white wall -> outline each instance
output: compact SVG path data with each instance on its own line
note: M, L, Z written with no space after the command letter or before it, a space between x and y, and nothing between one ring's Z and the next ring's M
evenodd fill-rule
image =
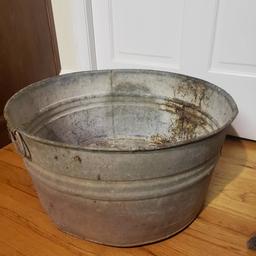
M61 66L61 74L66 73L94 69L96 68L95 54L94 47L94 41L92 31L91 6L90 0L52 0L52 5L54 18L57 37L60 58Z

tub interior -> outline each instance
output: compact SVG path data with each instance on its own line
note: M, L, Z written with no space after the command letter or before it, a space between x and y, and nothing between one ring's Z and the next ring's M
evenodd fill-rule
M139 97L136 100L132 97L101 97L94 100L86 99L82 108L81 101L63 106L58 106L53 109L47 111L43 117L39 115L39 120L33 122L33 127L30 128L30 133L43 138L68 144L83 146L89 146L113 147L121 149L148 148L164 145L167 142L175 143L184 140L188 140L209 133L218 127L218 122L211 117L189 106L184 109L182 104L164 100L150 99Z
M204 81L176 74L162 72L114 71L96 73L80 73L72 75L56 77L27 88L11 100L6 109L6 113L10 118L13 125L22 129L28 134L52 141L89 148L103 148L122 150L130 150L159 148L172 144L189 141L202 136L206 136L225 125L232 117L235 111L228 97L216 87L210 85ZM21 107L26 113L17 114Z

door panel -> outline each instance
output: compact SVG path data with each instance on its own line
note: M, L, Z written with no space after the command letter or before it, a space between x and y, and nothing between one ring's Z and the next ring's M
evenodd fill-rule
M233 125L234 129L229 133L243 137L256 140L256 119L254 113L256 106L255 96L256 92L256 36L255 32L256 26L256 18L255 14L256 4L255 0L164 0L158 1L150 0L132 1L122 0L92 0L96 52L98 69L111 68L146 68L164 70L187 74L208 80L227 90L234 98L238 104L239 114Z
M179 70L180 60L181 37L183 18L184 0L167 0L153 1L143 0L139 1L133 0L129 1L119 0L108 0L104 1L93 1L93 15L96 46L97 64L97 68L118 67L131 67L135 66L165 69L171 69ZM166 30L166 24L168 24L168 30Z
M218 6L217 13L216 25L213 51L211 63L211 69L217 71L233 73L237 75L256 74L256 53L255 49L256 41L255 31L256 27L256 20L255 15L256 5L256 1L246 0L245 1L239 0L228 0L224 1L220 1Z
M114 47L114 61L122 63L126 61L140 63L145 65L149 65L154 62L163 66L170 66L178 69L180 57L180 48L183 6L184 0L171 0L167 1L163 0L159 1L150 1L146 0L136 1L137 0L126 1L112 0L112 12L109 8L109 15L112 15L111 19L113 23L112 29L113 35L111 35ZM169 29L171 33L167 32L164 28L159 30L164 24L169 24ZM159 11L158 5L161 4L161 13L156 11ZM147 5L147 11L142 13L141 12ZM157 15L158 19L151 19ZM172 6L176 6L176 8L172 10ZM161 37L161 41L157 39Z

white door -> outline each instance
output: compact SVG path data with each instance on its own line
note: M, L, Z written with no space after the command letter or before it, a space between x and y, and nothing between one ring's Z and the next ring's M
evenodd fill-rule
M256 0L93 0L92 3L97 69L114 68L144 68L164 70L187 74L205 79L212 82L228 91L238 103L239 115L233 125L235 131L230 131L242 137L256 140L256 5Z

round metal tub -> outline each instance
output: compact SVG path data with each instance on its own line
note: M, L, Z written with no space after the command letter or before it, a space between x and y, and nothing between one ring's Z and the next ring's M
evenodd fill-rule
M62 230L88 240L115 246L131 246L149 243L166 238L184 228L194 220L202 208L212 172L218 159L225 136L226 130L237 114L237 107L231 96L218 87L205 81L187 76L166 72L143 70L109 70L74 73L43 80L25 88L14 95L7 104L4 113L11 137L17 149L22 155L44 208L56 225Z

